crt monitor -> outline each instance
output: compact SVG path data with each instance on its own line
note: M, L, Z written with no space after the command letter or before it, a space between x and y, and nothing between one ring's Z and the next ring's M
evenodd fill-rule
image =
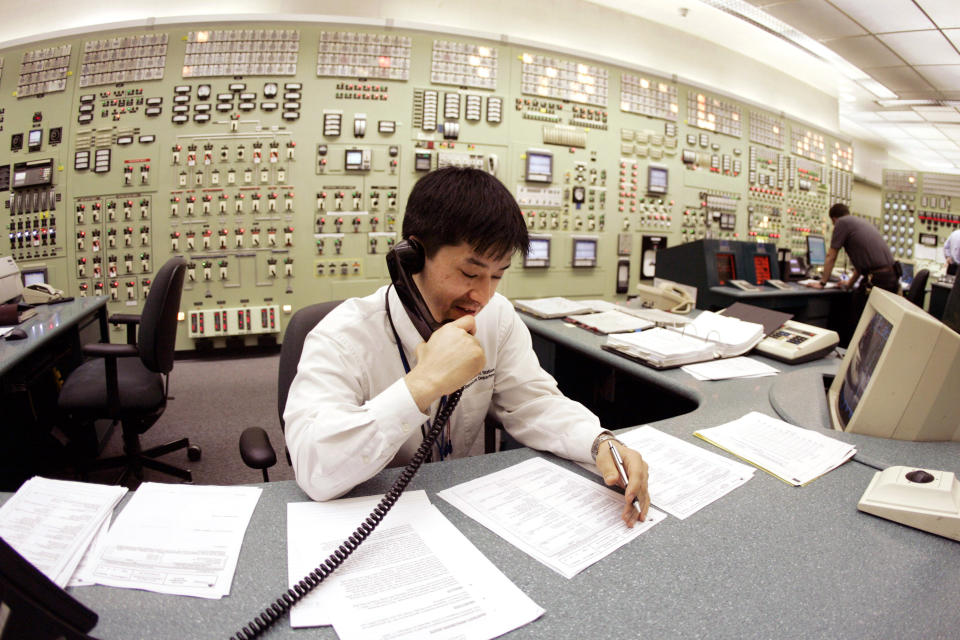
M550 258L551 238L547 236L530 236L527 254L524 258L524 267L550 267Z
M807 261L812 266L821 266L825 263L826 255L826 246L823 236L809 235L806 237L807 251Z
M898 295L874 287L846 353L828 393L828 401L832 424L835 429L892 439L929 441L960 440L960 394L955 389L960 376L960 334Z

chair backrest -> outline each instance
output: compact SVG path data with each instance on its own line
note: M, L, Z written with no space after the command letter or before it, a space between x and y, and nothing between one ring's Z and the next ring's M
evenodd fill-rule
M929 269L922 269L914 274L914 278L905 296L910 302L919 307L923 307L925 294L925 290L929 275Z
M144 365L153 372L168 374L173 367L177 327L177 321L186 267L186 261L180 257L174 257L167 261L156 274L142 311L138 337L138 349Z
M293 315L285 330L280 356L278 376L278 412L282 430L284 426L283 414L290 386L296 374L306 336L326 315L340 304L343 300L337 300L310 305L299 310Z

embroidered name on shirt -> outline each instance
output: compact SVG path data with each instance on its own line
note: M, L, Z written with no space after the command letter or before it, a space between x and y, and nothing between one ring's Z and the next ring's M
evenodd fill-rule
M476 382L485 380L494 376L496 369L487 369L481 371L474 379L464 386L464 390L470 387Z

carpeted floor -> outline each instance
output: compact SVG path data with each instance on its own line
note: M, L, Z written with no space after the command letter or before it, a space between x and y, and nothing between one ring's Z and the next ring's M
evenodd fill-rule
M196 484L224 485L262 482L260 471L246 467L239 455L238 442L243 430L251 426L261 426L267 431L278 456L278 463L270 471L270 481L294 479L292 469L286 462L284 444L277 411L277 372L279 357L279 353L265 356L176 360L170 379L170 400L163 415L141 438L143 449L185 437L202 449L201 461L189 462L185 450L176 451L160 458L163 462L190 469ZM103 456L117 455L123 450L118 426L104 449ZM118 474L116 470L90 473L89 480L97 482L112 482ZM144 474L145 481L175 482L179 480L148 469Z

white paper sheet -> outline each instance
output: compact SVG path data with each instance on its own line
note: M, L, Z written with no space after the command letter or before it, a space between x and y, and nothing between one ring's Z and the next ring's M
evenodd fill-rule
M143 483L120 513L110 530L103 550L94 562L93 577L98 584L207 598L219 598L228 594L245 532L262 490L255 487L233 486L208 486Z
M812 430L801 428L758 412L751 412L741 418L715 427L698 430L694 435L730 452L796 487L805 484L839 466L856 453L855 447Z
M720 380L736 378L773 376L778 374L779 370L769 365L745 356L727 358L683 366L681 369L699 380Z
M544 612L490 563L426 498L424 492L411 492L400 499L377 529L330 578L294 608L291 622L295 627L312 617L331 620L340 640L420 638L486 640L502 635L539 617ZM288 505L288 545L292 559L296 549L298 567L290 569L293 584L322 561L373 507L380 497L321 503L295 503Z
M653 504L679 519L684 519L745 483L754 475L755 468L724 457L662 432L650 426L643 426L625 433L617 434L618 439L641 454L648 466L648 490ZM599 471L595 465L582 465L586 468L599 475Z
M437 494L509 542L569 579L646 531L665 518L664 514L651 507L645 522L628 529L620 517L624 504L623 495L541 458L536 457L495 473L441 491Z
M24 483L14 495L0 507L0 534L8 543L56 584L65 587L98 529L127 491L126 487L121 487L34 477Z

